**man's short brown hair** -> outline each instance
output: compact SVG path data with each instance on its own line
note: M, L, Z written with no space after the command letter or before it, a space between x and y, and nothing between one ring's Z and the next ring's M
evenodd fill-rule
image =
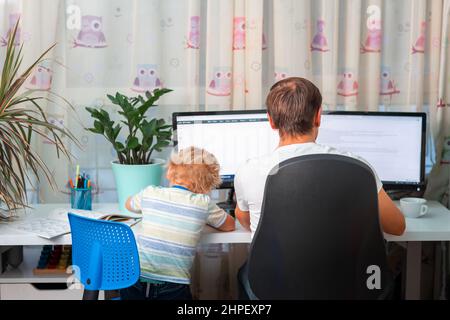
M306 134L312 130L314 123L314 119L322 103L322 97L318 88L311 81L298 77L290 77L282 80L274 84L270 90L266 100L266 104L268 112L279 132L281 136L287 135L296 136Z

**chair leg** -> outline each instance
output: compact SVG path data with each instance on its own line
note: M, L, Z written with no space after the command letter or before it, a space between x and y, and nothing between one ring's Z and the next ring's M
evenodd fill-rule
M99 295L99 291L97 290L88 290L84 289L83 296L83 300L98 300Z
M238 300L246 300L246 301L250 300L244 284L245 278L244 274L245 272L244 270L246 266L246 264L244 264L238 271L238 276L237 274L238 282Z
M253 292L250 286L250 284L248 278L248 266L247 262L239 269L238 274L239 296L239 300L259 300Z
M105 300L120 300L120 292L117 290L106 290L105 292L104 290Z

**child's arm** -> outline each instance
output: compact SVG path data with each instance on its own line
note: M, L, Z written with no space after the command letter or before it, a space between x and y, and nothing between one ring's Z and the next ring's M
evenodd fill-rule
M235 230L235 220L228 214L225 211L214 204L211 204L209 208L209 214L207 220L207 224L221 231L231 231Z
M135 195L128 198L125 205L126 209L132 212L137 213L141 213L141 204L143 191L141 191L141 192Z
M128 211L136 213L141 213L141 210L137 210L135 209L134 208L132 204L132 198L134 197L130 196L127 200L125 206Z

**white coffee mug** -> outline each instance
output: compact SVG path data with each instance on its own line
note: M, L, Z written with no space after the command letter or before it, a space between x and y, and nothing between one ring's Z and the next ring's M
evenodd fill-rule
M400 199L400 202L401 210L405 217L414 218L416 218L424 216L428 211L428 207L426 204L427 200L421 198L417 198L409 197L408 198L404 198Z

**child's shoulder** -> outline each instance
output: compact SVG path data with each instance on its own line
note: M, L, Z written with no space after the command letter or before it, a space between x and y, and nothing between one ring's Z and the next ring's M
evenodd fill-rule
M157 198L160 200L178 203L180 204L199 207L208 207L210 202L210 196L203 194L198 194L190 192L185 192L175 188L169 187L154 186L150 186L145 189L145 195L148 197Z

